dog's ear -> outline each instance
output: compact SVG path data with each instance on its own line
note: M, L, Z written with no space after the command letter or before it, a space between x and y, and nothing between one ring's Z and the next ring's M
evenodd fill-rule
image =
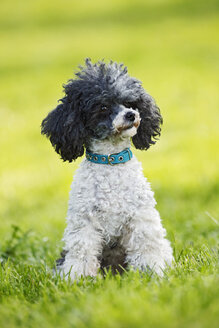
M79 111L75 106L74 102L68 101L69 97L64 97L61 101L62 103L57 106L54 110L50 112L46 118L42 121L41 128L41 133L47 136L51 142L56 152L61 155L62 160L71 162L80 156L82 156L84 152L84 146L85 132L84 125L81 119L81 115Z
M132 139L134 145L137 149L146 150L153 144L155 144L157 139L160 135L161 127L160 127L163 122L162 117L160 111L155 102L153 98L144 91L134 105L134 106L139 112L141 119L140 125L138 128L137 133Z

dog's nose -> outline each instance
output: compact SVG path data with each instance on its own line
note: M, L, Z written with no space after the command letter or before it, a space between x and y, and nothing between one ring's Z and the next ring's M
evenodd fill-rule
M135 120L135 114L132 112L127 112L125 116L126 119L132 122Z

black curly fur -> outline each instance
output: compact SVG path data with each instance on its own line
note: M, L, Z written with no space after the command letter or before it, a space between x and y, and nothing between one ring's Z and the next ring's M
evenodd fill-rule
M57 153L61 155L61 157L64 161L68 160L70 162L78 157L83 155L84 151L84 140L86 131L83 124L80 114L79 109L75 109L75 101L70 102L68 97L64 97L61 101L63 103L56 107L56 109L49 113L47 117L42 121L42 128L41 132L47 136L50 140Z
M147 149L156 142L157 137L160 136L160 127L162 120L159 109L156 105L153 99L143 88L140 81L129 76L127 72L127 68L122 65L111 61L108 65L102 61L95 64L92 64L90 59L86 59L84 67L80 67L80 71L76 72L76 78L70 80L64 87L65 95L60 101L61 103L52 111L48 115L42 122L41 128L41 132L49 138L56 151L64 161L70 162L78 157L83 155L86 145L90 137L104 139L112 136L112 120L118 112L118 105L123 105L134 109L138 109L141 118L141 122L136 135L132 138L134 146L139 149ZM102 105L107 107L108 111L104 112L100 110Z
M134 105L139 111L141 119L141 123L137 131L137 133L132 139L134 145L137 149L146 150L152 145L155 144L157 139L160 135L161 131L161 127L160 127L163 122L163 121L162 117L160 113L160 109L157 106L152 97L145 97L145 95L142 95L138 102Z

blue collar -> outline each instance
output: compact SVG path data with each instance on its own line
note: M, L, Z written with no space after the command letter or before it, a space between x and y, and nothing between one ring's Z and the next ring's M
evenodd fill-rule
M133 156L132 151L131 152L130 148L127 148L122 151L118 153L114 154L104 155L93 153L86 151L86 156L87 160L97 164L108 164L112 165L124 163L130 160Z

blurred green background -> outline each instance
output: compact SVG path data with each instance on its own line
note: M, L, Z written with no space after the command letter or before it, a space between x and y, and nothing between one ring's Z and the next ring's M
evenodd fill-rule
M79 64L83 64L85 58L90 57L94 61L104 58L106 61L112 59L128 66L130 74L140 79L148 92L156 99L164 118L161 140L147 152L135 152L143 164L144 172L152 184L165 225L178 242L205 241L214 241L217 225L211 217L218 221L219 167L218 145L219 99L218 93L219 71L219 40L218 1L157 0L145 1L141 0L81 1L68 0L58 1L33 0L11 1L2 0L0 14L0 38L1 42L0 61L0 145L1 153L0 170L1 174L0 185L0 235L3 239L10 229L11 224L16 224L26 229L33 229L55 241L61 238L65 224L68 194L74 171L81 159L72 164L62 163L47 140L40 135L40 122L56 105L58 100L62 95L62 84L72 77Z
M145 327L145 321L149 327L201 327L218 327L218 272L215 267L218 260L219 188L219 92L219 2L215 0L204 1L188 0L113 0L109 1L69 0L1 0L0 5L0 236L0 263L9 257L7 265L0 266L0 327L54 327L58 324L63 327ZM58 99L62 97L62 84L72 77L79 64L83 64L85 57L90 57L94 61L101 59L123 62L129 68L129 73L142 81L145 88L157 101L164 119L161 140L147 152L133 151L142 163L145 175L151 183L158 203L157 207L162 217L174 250L176 265L162 282L132 273L91 283L86 279L76 286L55 281L47 274L45 263L51 267L61 248L60 240L64 232L68 198L73 173L82 159L70 164L61 162L48 141L40 135L40 123L49 111L56 107ZM20 231L32 230L32 236ZM12 225L18 226L12 235Z

